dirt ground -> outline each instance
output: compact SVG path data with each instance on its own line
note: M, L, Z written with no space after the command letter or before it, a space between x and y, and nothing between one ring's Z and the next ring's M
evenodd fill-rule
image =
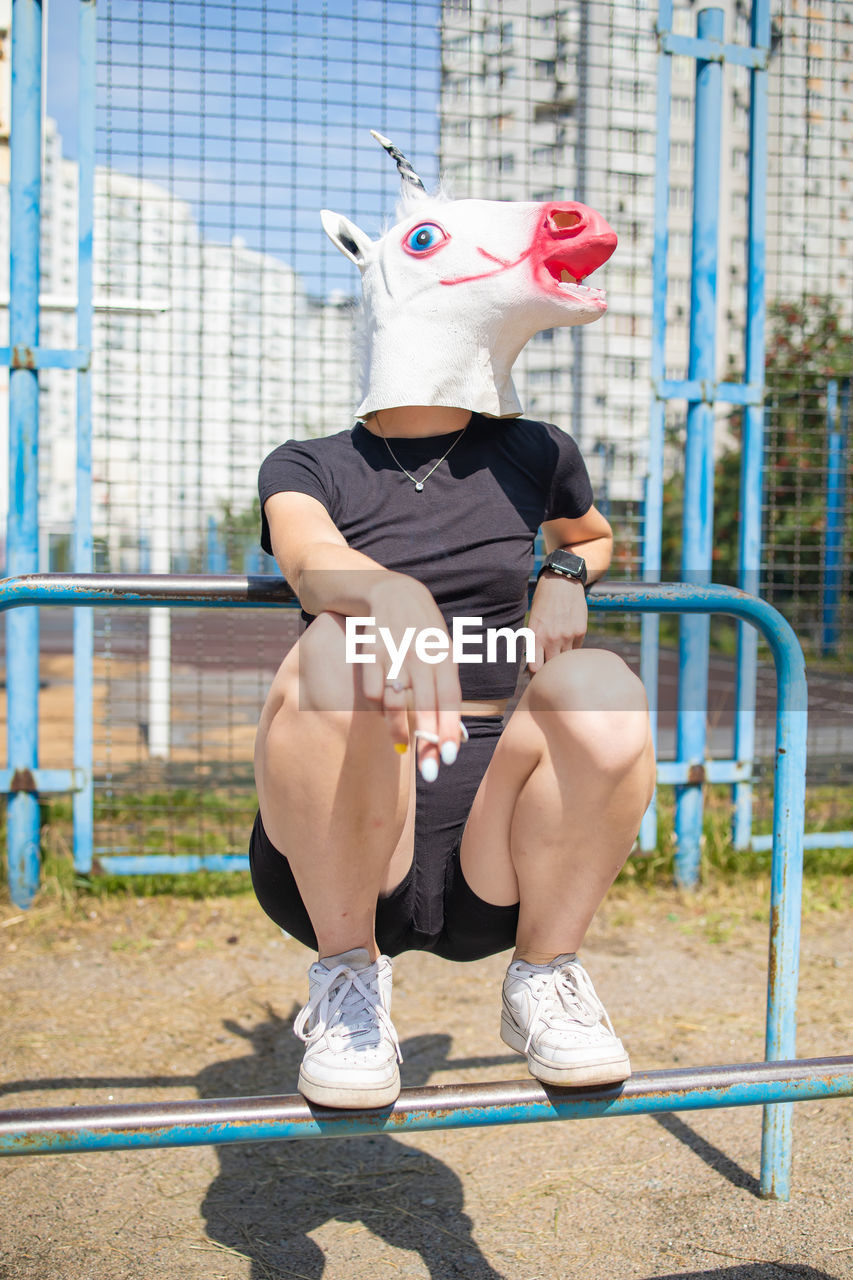
M263 1280L397 1277L440 1280L675 1280L842 1280L853 1275L853 1118L849 1099L796 1104L793 1197L787 1205L758 1199L760 1113L752 1108L356 1139L7 1159L0 1163L0 1279L5 1280ZM288 1026L305 990L306 951L280 936L248 896L213 900L115 898L43 901L25 915L0 902L2 1109L81 1103L284 1093L294 1090L300 1049ZM611 895L589 938L584 957L638 1070L761 1059L767 936L759 890L731 889L689 897L631 887ZM505 956L465 967L411 954L395 961L395 1019L405 1054L404 1084L518 1078L524 1067L498 1040L499 996ZM804 922L799 1045L801 1057L849 1053L853 1006L851 910L814 900Z

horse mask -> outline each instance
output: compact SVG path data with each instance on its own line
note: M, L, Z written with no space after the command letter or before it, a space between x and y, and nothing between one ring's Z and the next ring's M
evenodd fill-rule
M510 375L517 355L534 334L547 328L591 323L606 311L605 291L581 283L614 253L617 236L599 213L579 202L526 203L452 199L430 195L401 152L386 137L372 133L396 162L403 183L397 223L375 241L344 216L323 209L322 225L337 248L357 266L362 276L364 337L363 399L356 412L361 419L385 408L408 405L431 405L464 408L494 417L513 417L523 411Z

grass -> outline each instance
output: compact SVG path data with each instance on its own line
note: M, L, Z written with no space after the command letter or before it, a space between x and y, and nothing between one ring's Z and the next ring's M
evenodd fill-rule
M190 788L115 795L99 805L96 817L96 843L114 848L119 839L132 848L143 846L146 853L244 854L257 803L252 792L219 788L202 792ZM80 875L72 866L71 804L61 799L43 806L42 847L42 884L39 901L58 903L71 909L93 899L169 897L196 900L251 894L249 872L199 872L181 875L164 874L120 876L106 874ZM728 787L707 787L702 839L701 892L707 899L728 886L737 896L756 897L755 911L766 911L770 874L771 852L735 851L730 842L731 802ZM634 853L617 882L621 892L671 889L673 882L674 788L660 787L658 795L658 845L650 854ZM817 849L804 852L804 910L841 910L850 907L850 878L853 873L853 849ZM808 830L853 828L853 788L816 787L809 790L807 802ZM754 825L757 833L770 831L770 818L759 814ZM0 901L8 902L4 865L0 872ZM705 931L714 927L706 912ZM721 933L726 929L722 916L719 923Z

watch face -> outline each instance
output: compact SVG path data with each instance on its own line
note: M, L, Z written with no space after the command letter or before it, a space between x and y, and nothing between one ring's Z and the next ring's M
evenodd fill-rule
M587 582L586 565L583 558L573 553L562 550L557 550L547 557L543 567L573 578L583 583Z

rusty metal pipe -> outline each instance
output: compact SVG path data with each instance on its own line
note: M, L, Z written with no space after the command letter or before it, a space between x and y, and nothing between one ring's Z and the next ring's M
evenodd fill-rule
M432 1086L404 1090L392 1108L347 1111L311 1106L299 1095L83 1106L0 1112L0 1155L53 1154L88 1151L218 1144L323 1137L347 1137L441 1129L754 1105L853 1095L853 1060L852 1056L636 1073L621 1087L574 1089L545 1088L535 1080Z

